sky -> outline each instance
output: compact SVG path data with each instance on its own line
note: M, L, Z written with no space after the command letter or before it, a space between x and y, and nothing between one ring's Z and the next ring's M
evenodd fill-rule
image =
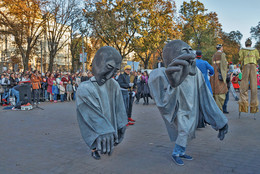
M243 39L242 37L241 42L242 46L244 46L245 40L249 37L251 37L250 30L251 27L255 27L260 21L260 0L198 0L203 3L205 7L205 8L209 10L206 12L216 12L218 15L219 21L222 25L222 27L223 31L229 33L230 31L234 31L239 30L243 35ZM178 13L183 2L183 0L175 0L178 11ZM186 0L186 2L190 2L190 0ZM253 38L253 43L254 45L255 41Z

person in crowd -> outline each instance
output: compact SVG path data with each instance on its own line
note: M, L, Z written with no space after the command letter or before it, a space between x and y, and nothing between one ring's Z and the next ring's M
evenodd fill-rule
M12 88L12 92L16 99L16 106L14 107L17 107L21 105L20 102L20 92L19 94L20 85L19 84L17 85Z
M65 73L65 75L61 78L61 82L62 81L65 88L66 90L66 85L68 84L69 78L67 73Z
M128 115L128 120L132 122L134 122L136 121L131 118L132 116L132 109L135 96L136 85L135 76L135 72L131 71L130 74L130 83L134 85L130 88L129 89L129 107L127 115Z
M78 86L77 85L75 81L74 80L72 86L73 84L72 88L73 86L73 100L77 99L76 98L76 94Z
M61 77L60 74L57 74L56 77L56 81L58 87L61 81Z
M227 69L227 62L225 54L223 51L223 46L220 44L219 43L216 47L217 51L213 56L212 61L212 65L214 68L214 74L210 80L213 93L213 96L220 110L223 110L222 105L223 107L225 99L226 97L226 93L228 92L227 83L226 85Z
M235 73L234 72L232 80L232 84L235 90L239 91L240 86L238 82L240 81L238 77L238 75L239 74Z
M214 69L207 61L203 60L202 59L202 52L199 50L197 50L196 53L196 65L198 68L202 73L204 77L204 79L208 87L208 88L213 95L212 90L208 76L212 76L214 73Z
M142 76L141 71L138 71L136 76L135 79L136 77L135 83L136 81L136 91L137 89L136 94L136 104L138 104L140 99L141 97L142 99L142 91L143 91L142 87L141 78Z
M18 74L15 74L14 77L16 84L17 85L18 85L20 81L19 76Z
M128 110L132 108L132 107L128 105L132 104L130 103L129 94L130 88L135 84L131 83L130 82L130 76L129 76L131 71L131 67L130 65L126 65L124 68L124 73L119 75L118 80L117 80L119 84L122 94L125 107L126 112L128 116L128 122L127 126L132 125L134 125L135 120L132 119L130 113L132 112Z
M78 87L81 82L81 74L79 73L78 72L76 76L75 80L76 78L75 82Z
M89 80L89 78L87 72L83 72L82 74L81 81L82 82Z
M59 86L59 90L61 102L64 102L64 98L65 92L65 90L66 92L65 87L62 81L61 81Z
M241 74L241 71L238 65L234 65L234 70L233 74L237 74L237 76L240 72Z
M154 67L155 68L153 69L158 68L164 67L164 64L161 58L162 57L158 57L157 61L158 59L158 61Z
M260 88L260 74L258 72L257 74L257 86L259 90Z
M59 94L59 90L57 84L57 82L55 81L53 81L52 90L53 97L54 101L54 103L57 103L57 95Z
M42 84L45 94L45 101L49 101L49 96L47 91L48 85L48 78L49 74L50 73L46 72L43 78L43 86Z
M52 91L53 81L55 81L56 80L53 73L50 73L47 81L48 84L47 91L50 97L50 102L53 102L53 96Z
M143 86L143 89L142 94L144 102L143 105L149 105L149 97L150 93L148 83L149 76L147 71L144 71L144 73L142 77L141 78L141 82Z
M115 78L116 81L118 81L118 79L121 73L120 74L120 70L118 70L114 78Z
M245 43L246 47L247 48L242 48L239 52L240 60L243 66L242 72L243 74L240 87L240 95L239 108L239 112L248 112L248 105L249 107L248 98L248 94L249 80L250 82L251 95L250 102L250 113L255 113L259 112L258 106L259 102L258 103L257 86L257 73L256 69L257 65L257 61L260 59L258 50L255 48L251 48L252 43L253 42L249 39L247 39Z
M75 74L71 74L70 79L72 85L74 83L72 82L76 80L76 75Z
M28 73L24 74L24 76L22 77L22 81L25 82L26 82L30 83L31 81L29 75L30 77L29 73Z
M88 70L87 75L89 79L94 76L93 75L93 74L90 70L89 72Z
M37 70L35 70L31 77L32 89L33 100L34 104L38 104L40 103L39 100L39 90L41 87L41 82L42 80L41 76Z
M4 93L2 94L2 98L3 106L11 105L10 104L9 100L10 94L9 89L11 89L11 84L9 79L9 75L5 75L3 79L2 77L2 81L1 84L4 89Z
M67 86L66 87L67 97L67 101L72 101L73 85L72 87L72 85L70 80L69 79Z
M233 70L230 70L227 74L226 82L228 90L226 94L226 97L224 103L222 107L224 115L225 114L229 114L229 112L227 110L227 106L229 99L229 92L230 90L236 101L240 100L239 99L238 96L237 96L233 86L231 80L233 77Z

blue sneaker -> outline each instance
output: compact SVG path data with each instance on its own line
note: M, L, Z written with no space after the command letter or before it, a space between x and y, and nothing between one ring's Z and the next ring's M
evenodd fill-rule
M190 156L185 154L184 155L180 155L180 159L181 158L188 160L192 160L194 159Z
M179 156L172 155L172 158L173 160L176 164L181 166L185 164L184 163Z

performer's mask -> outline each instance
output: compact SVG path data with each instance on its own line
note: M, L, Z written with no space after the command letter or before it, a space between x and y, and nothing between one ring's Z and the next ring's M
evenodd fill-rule
M195 54L191 47L186 43L180 40L175 40L166 44L163 50L163 60L167 68L175 59L185 60L183 59L185 56L185 59L189 64L187 68L184 69L180 75L180 79L183 79L180 81L182 81L187 77L185 76L189 75L193 76L196 75L196 67ZM171 77L170 79L168 75L168 78L171 82ZM179 65L180 67L182 66L180 65Z
M99 86L103 85L105 82L111 78L116 75L116 73L120 68L122 58L118 51L114 48L109 46L104 46L106 47L101 47L96 53L92 63L92 72L95 77L97 82Z

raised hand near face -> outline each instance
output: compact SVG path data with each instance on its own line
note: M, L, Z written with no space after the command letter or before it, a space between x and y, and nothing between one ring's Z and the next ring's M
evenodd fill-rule
M189 74L192 75L193 70L194 66L194 61L195 55L191 53L185 53L172 60L172 61L168 66L165 71L168 79L169 79L170 84L172 87L176 87L180 85ZM194 71L195 73L195 68Z

